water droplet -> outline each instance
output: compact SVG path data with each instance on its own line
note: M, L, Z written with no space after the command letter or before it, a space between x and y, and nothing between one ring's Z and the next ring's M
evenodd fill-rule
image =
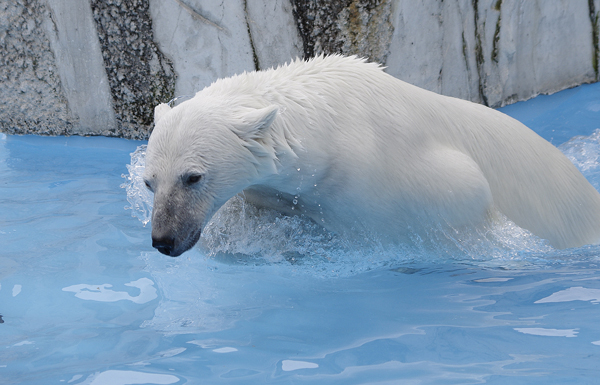
M294 205L297 205L298 204L298 200L296 199L294 199L293 202Z

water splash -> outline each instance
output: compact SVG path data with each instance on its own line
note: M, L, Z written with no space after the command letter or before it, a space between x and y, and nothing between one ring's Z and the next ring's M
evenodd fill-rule
M573 250L566 252L554 249L543 240L523 229L498 213L494 221L477 229L450 229L442 226L431 228L427 234L420 236L414 233L409 244L391 245L384 242L375 234L359 233L350 237L338 235L330 232L311 220L300 216L286 216L272 210L260 209L246 203L239 195L228 202L217 212L204 230L199 245L205 255L216 261L227 264L241 264L250 266L275 265L288 266L315 276L348 276L374 269L426 262L456 262L496 268L524 268L555 263L567 258L572 258ZM588 137L576 137L559 148L584 174L597 189L600 184L600 129ZM134 215L145 225L150 221L152 206L152 195L146 188L142 178L146 146L140 146L132 155L127 182L122 185L127 191L127 198ZM577 254L583 258L596 252L597 246L580 248Z
M558 147L575 165L597 190L600 190L600 129L597 129L591 136L577 136Z
M145 226L150 223L153 205L153 194L147 189L143 178L143 174L145 167L145 163L146 145L142 145L137 148L135 152L131 154L131 162L127 167L130 175L121 175L127 180L120 187L126 189L128 202L132 206L126 206L125 210L132 210L132 216L138 218Z

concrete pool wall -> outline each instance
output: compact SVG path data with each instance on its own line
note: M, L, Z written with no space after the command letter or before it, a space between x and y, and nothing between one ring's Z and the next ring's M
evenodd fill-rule
M179 95L191 95L220 77L279 65L292 59L332 53L356 54L384 64L388 73L426 89L496 107L585 83L598 81L600 0L451 0L350 0L328 1L300 0L230 0L224 1L180 0L13 0L0 3L0 132L17 134L70 135L101 135L145 139L151 131L153 106Z

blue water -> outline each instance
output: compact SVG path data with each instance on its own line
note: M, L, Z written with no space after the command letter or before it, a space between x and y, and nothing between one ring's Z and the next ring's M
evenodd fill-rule
M431 239L413 245L389 250L371 239L342 240L303 220L255 210L235 200L216 216L198 247L174 260L150 248L149 197L139 186L144 142L104 138L9 136L0 134L0 326L0 384L260 384L267 383L366 384L595 384L600 376L600 246L558 251L507 221L481 232L446 234L432 229ZM600 179L600 84L593 84L506 107L502 110L520 119L563 150L598 189Z

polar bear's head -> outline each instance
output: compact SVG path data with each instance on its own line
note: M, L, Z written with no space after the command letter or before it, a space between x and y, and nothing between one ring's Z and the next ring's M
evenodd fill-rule
M148 142L144 178L147 187L155 193L152 217L152 233L153 247L165 255L178 256L195 245L199 239L203 228L213 215L225 202L245 188L257 182L274 165L275 151L265 144L264 134L277 116L277 106L269 106L260 108L239 106L231 107L210 100L194 98L171 109L166 103L155 107L155 127Z

